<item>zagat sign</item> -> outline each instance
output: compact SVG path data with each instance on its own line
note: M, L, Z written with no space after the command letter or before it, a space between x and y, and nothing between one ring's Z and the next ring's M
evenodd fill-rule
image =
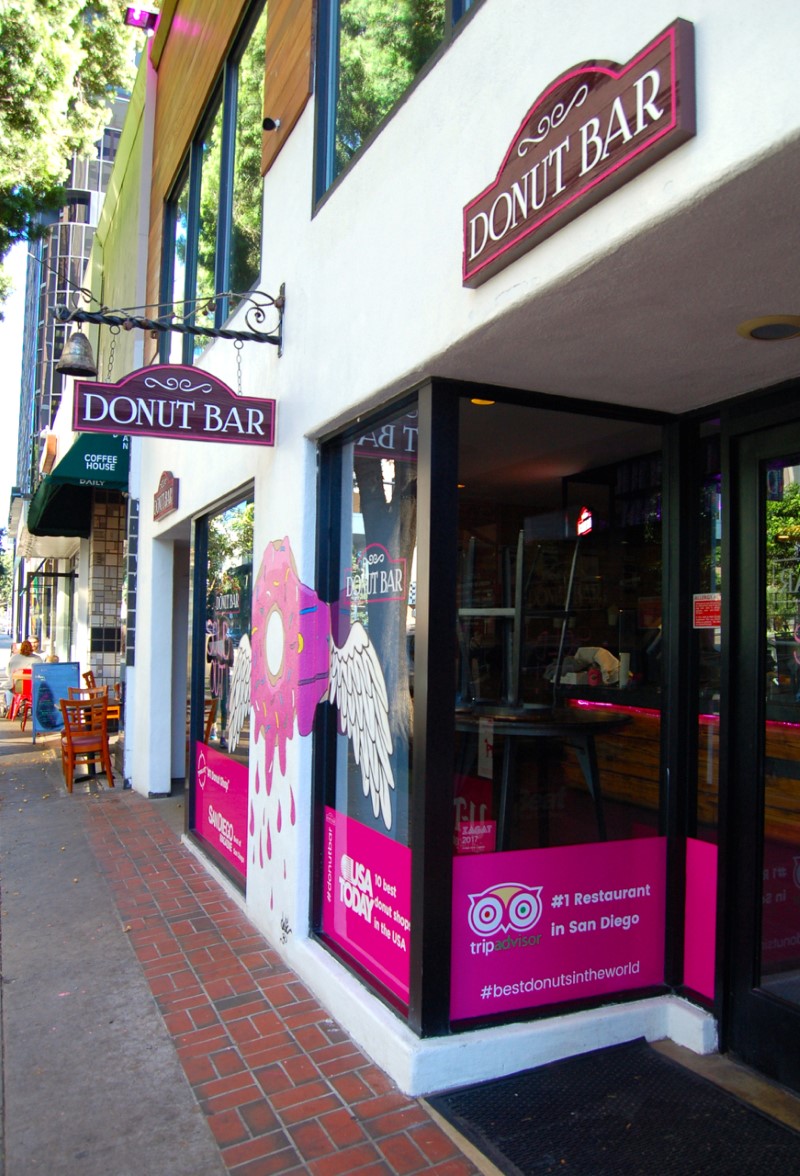
M590 62L575 67L554 81L533 104L513 139L493 183L465 206L463 220L463 284L477 286L695 134L693 25L678 19L624 67L608 62Z
M240 396L210 373L197 368L180 365L154 365L132 372L115 384L86 381L76 381L73 414L73 428L80 432L93 432L268 446L275 444L275 400Z

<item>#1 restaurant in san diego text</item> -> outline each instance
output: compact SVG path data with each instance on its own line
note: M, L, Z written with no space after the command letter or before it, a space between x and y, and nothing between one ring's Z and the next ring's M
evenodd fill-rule
M191 39L198 4L180 0L163 14L146 65L153 95L146 302L217 296L203 307L211 342L163 334L155 363L112 385L78 384L79 429L131 434L138 527L136 662L128 668L132 786L151 796L188 776L187 839L327 1008L406 1091L422 1094L636 1037L671 1038L699 1052L726 1049L790 1086L800 1086L794 1041L800 1015L800 724L797 656L800 511L800 343L791 250L800 141L789 30L800 33L800 16L789 3L766 29L744 3L630 6L579 3L536 13L522 0L434 4L380 114L356 97L367 81L353 62L399 61L349 19L346 0L205 6L202 48ZM233 343L223 329L242 327L246 304L218 291L280 292L280 347ZM228 108L233 65L241 87L257 80L258 137L257 182L244 188L246 131ZM180 109L182 67L199 51L191 102ZM258 197L255 220L242 213L247 192Z

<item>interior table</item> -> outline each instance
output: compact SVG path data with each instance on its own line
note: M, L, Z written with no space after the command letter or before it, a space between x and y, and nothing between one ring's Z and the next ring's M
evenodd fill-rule
M513 785L516 774L517 749L520 739L557 741L574 749L594 807L599 840L607 840L607 834L595 744L596 736L610 733L625 727L631 716L609 708L593 708L573 707L532 709L526 708L482 707L456 711L456 730L477 735L481 722L491 721L493 736L503 738L503 747L500 796L497 827L497 849L508 849L509 821L513 800Z

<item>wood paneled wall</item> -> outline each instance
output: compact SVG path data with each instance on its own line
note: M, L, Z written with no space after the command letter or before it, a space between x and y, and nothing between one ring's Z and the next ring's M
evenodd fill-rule
M262 174L266 174L300 116L312 92L312 55L314 5L313 0L269 0L266 56L265 101L264 114L281 123L278 129L264 135L262 151Z

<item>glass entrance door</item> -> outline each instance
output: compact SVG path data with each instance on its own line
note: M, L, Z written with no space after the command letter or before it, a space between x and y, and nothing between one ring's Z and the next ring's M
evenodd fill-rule
M734 478L739 506L735 540L731 674L731 730L736 733L731 758L732 837L729 870L734 897L730 960L732 1003L728 1045L745 1061L787 1085L800 1089L800 866L800 425L759 432L742 440L735 451Z

